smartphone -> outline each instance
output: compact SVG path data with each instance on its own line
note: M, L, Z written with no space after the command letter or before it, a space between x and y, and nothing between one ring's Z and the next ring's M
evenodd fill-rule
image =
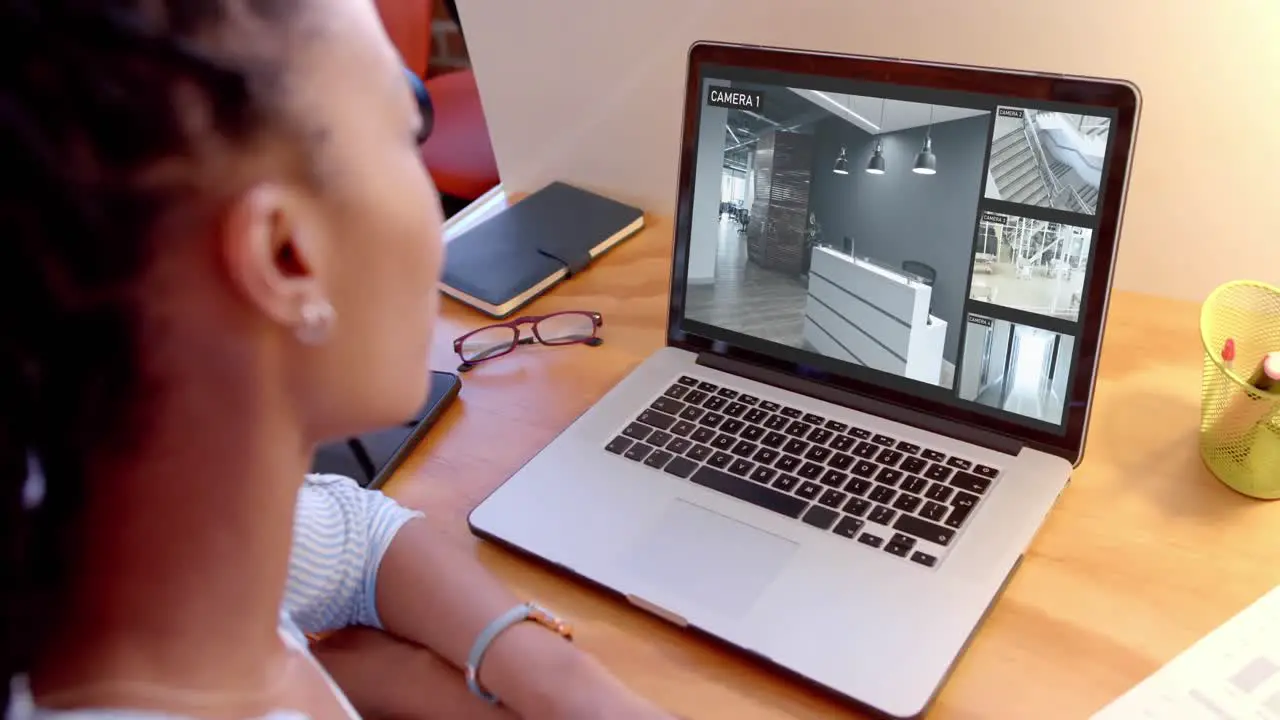
M416 414L402 425L386 428L324 445L319 448L314 458L311 473L338 474L353 478L363 487L375 489L383 485L408 457L459 394L461 387L460 378L453 372L431 371L428 399Z

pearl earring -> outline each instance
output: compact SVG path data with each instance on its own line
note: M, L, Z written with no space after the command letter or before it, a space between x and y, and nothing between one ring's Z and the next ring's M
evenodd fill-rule
M301 321L295 332L300 342L310 345L318 345L327 340L336 317L336 311L330 303L321 299L307 301L301 309Z

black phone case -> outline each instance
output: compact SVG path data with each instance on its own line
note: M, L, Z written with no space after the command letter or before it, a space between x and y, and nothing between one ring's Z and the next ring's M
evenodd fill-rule
M462 385L457 374L432 370L429 397L417 414L403 425L376 431L322 446L317 450L312 469L314 473L338 474L354 478L361 486L373 489L380 488L403 463L457 396Z

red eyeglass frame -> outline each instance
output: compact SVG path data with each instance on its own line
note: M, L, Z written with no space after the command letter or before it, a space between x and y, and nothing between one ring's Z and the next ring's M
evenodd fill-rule
M603 325L603 317L601 313L593 311L574 310L558 312L535 316L523 316L507 322L487 325L468 332L453 341L453 349L463 363L458 369L463 372L481 363L510 354L520 345L539 344L550 346L561 346L579 344L598 346L603 343L597 332ZM541 337L537 328L538 323L548 319L567 315L587 316L592 322L592 336L584 338L549 342ZM512 341L509 347L501 352L475 360L468 360L463 353L463 344L467 339L480 333L504 328L510 329L512 333ZM531 325L532 334L521 337L520 328L526 325Z

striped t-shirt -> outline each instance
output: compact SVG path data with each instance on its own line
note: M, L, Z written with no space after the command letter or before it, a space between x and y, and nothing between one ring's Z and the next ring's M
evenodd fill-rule
M362 489L351 479L335 475L309 475L305 480L297 501L293 541L285 598L281 614L280 634L295 648L307 653L306 633L316 633L357 625L382 628L376 609L376 581L381 559L401 526L422 514L405 508L380 492ZM15 678L8 716L11 720L176 720L176 716L126 709L100 709L77 711L54 711L33 707L24 678ZM284 709L267 715L267 720L300 720L302 714ZM354 718L355 714L335 686L334 691Z

